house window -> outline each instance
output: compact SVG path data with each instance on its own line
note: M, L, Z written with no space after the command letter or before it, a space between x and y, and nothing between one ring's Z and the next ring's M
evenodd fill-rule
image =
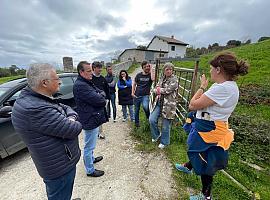
M175 51L175 46L171 46L171 51Z

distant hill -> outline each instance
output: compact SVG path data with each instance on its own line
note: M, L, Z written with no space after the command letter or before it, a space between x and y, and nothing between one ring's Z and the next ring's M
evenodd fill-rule
M265 87L266 85L270 86L270 40L266 40L264 41L252 44L245 45L238 47L229 49L226 51L231 51L235 53L238 57L238 58L246 60L250 65L250 67L249 74L243 77L238 80L238 83L243 83L244 85L251 84L257 84ZM200 71L209 75L209 62L213 57L216 53L214 54L210 54L204 55L200 57L200 62L199 66ZM186 67L192 67L194 66L194 62L187 61L185 62L177 62L173 63L177 66Z

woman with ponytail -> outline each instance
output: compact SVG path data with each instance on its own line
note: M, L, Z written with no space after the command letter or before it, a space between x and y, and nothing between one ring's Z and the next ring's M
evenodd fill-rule
M197 112L189 115L194 117L187 121L189 129L184 129L189 131L188 142L188 156L190 161L181 165L176 163L176 168L180 171L187 173L191 173L192 168L196 174L201 176L202 188L202 194L191 196L191 199L200 199L211 200L211 188L213 180L213 177L217 171L226 168L228 161L228 150L234 138L233 130L229 129L228 120L237 105L239 97L239 90L235 81L239 75L247 75L249 65L244 61L238 61L235 55L230 52L223 52L213 58L210 62L210 69L211 79L214 83L207 91L208 81L204 73L201 77L201 83L200 87L191 100L189 105L189 109Z

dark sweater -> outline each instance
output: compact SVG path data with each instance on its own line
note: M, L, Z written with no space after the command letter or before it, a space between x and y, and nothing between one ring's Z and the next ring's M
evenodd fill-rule
M105 98L108 99L110 99L110 95L109 86L106 80L102 75L98 76L98 77L93 74L92 81L96 87L105 92L106 96Z

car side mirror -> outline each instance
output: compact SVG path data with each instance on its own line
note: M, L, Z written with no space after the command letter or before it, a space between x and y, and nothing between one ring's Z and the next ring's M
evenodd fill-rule
M12 110L12 106L5 106L1 108L0 111L0 117L4 118L8 118L11 117Z

